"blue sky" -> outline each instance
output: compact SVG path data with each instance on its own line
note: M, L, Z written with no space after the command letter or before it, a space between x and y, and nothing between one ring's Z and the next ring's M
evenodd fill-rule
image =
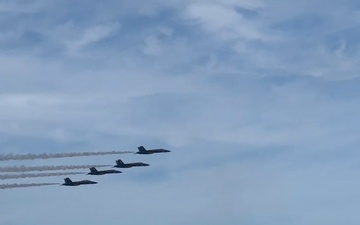
M88 177L84 175L71 176L74 180L88 178L98 181L98 185L70 188L51 186L33 188L0 190L1 224L15 225L124 223L130 225L147 224L268 225L335 225L340 224L359 225L360 217L356 209L360 208L359 156L360 94L359 90L360 4L354 0L304 1L221 0L86 1L0 1L0 137L1 153L44 153L123 150L134 150L140 145L150 148L165 147L172 153L147 156L127 155L62 159L2 162L1 166L38 165L112 164L119 158L126 162L139 161L150 163L151 167L124 170L120 176ZM0 181L0 183L62 182L62 177Z

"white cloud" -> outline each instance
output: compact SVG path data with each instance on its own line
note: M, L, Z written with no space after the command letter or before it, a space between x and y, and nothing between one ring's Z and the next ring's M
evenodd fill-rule
M257 40L268 39L267 35L262 32L258 25L254 22L250 21L242 16L237 12L233 6L232 7L220 4L212 4L196 3L188 6L185 16L191 20L193 20L197 23L207 31L214 35L227 39L234 39Z

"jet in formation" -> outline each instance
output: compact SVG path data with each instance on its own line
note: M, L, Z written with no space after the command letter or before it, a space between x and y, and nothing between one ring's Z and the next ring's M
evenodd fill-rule
M70 178L65 178L64 181L66 182L61 185L66 186L76 186L83 185L92 184L96 184L98 183L93 181L87 180L75 181L73 182Z
M113 170L104 170L98 171L95 167L91 167L90 169L90 173L87 174L90 175L100 175L109 174L122 173L121 171Z
M163 153L170 152L170 150L162 149L163 148L158 149L154 149L146 150L143 146L139 146L138 148L138 152L135 153L138 154L148 154L159 153Z
M126 168L137 167L144 166L148 166L150 165L145 163L139 162L129 163L125 163L121 160L119 159L117 160L116 161L116 165L113 167L120 168Z

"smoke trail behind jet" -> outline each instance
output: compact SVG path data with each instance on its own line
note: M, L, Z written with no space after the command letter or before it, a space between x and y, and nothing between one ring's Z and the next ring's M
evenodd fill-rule
M37 187L42 186L59 185L59 183L36 183L22 184L18 184L14 183L16 184L2 184L0 185L0 189L5 189L20 188Z
M106 155L111 155L120 154L135 153L131 151L108 151L106 152L87 152L75 153L77 152L71 153L54 153L46 154L48 153L36 154L31 154L33 153L27 154L0 154L0 161L19 160L24 160L45 159L58 158L79 157L91 156Z
M34 166L30 167L22 165L23 166L14 166L4 167L0 167L0 172L5 172L3 173L10 172L23 172L42 171L47 171L64 170L83 169L94 167L107 167L112 165L70 165L50 166Z
M5 174L0 174L0 180L11 179L18 179L27 178L42 177L59 176L73 175L78 174L83 174L85 173L77 172L65 172L61 173L34 173L16 174L9 174L3 175Z

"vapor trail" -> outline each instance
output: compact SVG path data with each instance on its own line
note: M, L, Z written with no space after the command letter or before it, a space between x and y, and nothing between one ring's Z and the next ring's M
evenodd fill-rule
M0 180L11 179L32 178L37 177L42 177L59 176L73 175L78 174L83 174L85 173L77 172L65 172L63 173L42 173L18 174L5 174L7 175L0 174Z
M42 186L57 185L60 183L31 183L27 184L2 184L0 185L0 189L5 189L20 188L35 187Z
M38 166L28 167L23 165L21 166L16 166L4 167L0 167L0 172L22 172L41 171L45 171L64 170L83 169L94 167L107 167L112 165L70 165L50 166Z
M71 153L54 153L46 154L48 153L36 154L31 154L33 153L25 154L0 154L0 161L17 160L24 160L45 159L58 158L79 157L89 156L106 155L123 154L130 153L134 153L131 151L108 151L106 152L87 152L75 153L77 152Z

